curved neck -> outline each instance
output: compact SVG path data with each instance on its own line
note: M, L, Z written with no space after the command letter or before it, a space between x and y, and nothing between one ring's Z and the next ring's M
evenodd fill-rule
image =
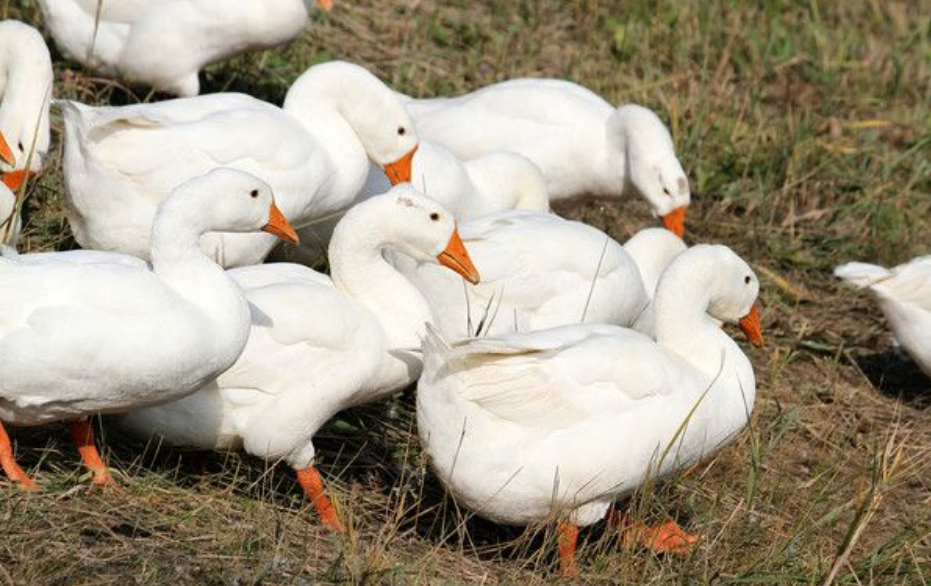
M384 330L389 349L406 349L419 348L424 331L424 324L433 318L428 304L418 289L384 259L382 251L390 246L393 240L390 232L383 229L382 215L377 204L371 200L355 207L337 226L329 245L329 257L332 279L336 287L362 304L374 314Z
M284 101L283 108L287 113L299 120L306 130L315 138L330 160L332 174L321 188L320 193L346 203L360 191L369 172L369 161L362 139L357 131L357 108L353 105L370 90L350 75L335 80L330 72L321 72L315 68L311 69L296 80L289 90Z
M709 315L708 310L711 303L716 275L712 267L691 262L672 264L662 275L657 285L654 303L655 319L655 340L661 345L673 351L702 371L713 375L719 371L723 352L733 348L739 350L734 342L722 329L717 321Z
M208 231L208 227L196 218L210 217L204 214L192 213L197 201L190 198L170 198L160 206L153 222L151 237L151 263L154 271L165 284L209 318L218 331L215 337L219 340L243 337L243 345L248 334L249 312L247 303L239 288L223 269L203 253L200 246L200 237Z
M34 135L36 138L36 148L42 152L47 151L49 140L49 119L50 95L53 79L52 66L48 51L38 33L22 25L22 34L9 34L20 28L0 27L0 95L0 131L4 132L11 147L20 142L24 143L27 153Z
M629 141L627 125L619 110L613 109L606 118L605 122L604 147L602 151L604 155L601 162L603 179L607 182L606 188L610 189L615 193L619 192L628 193L632 189L632 185L629 172L630 165L629 158Z
M734 341L708 313L714 289L715 273L707 266L695 272L682 269L693 268L695 264L676 264L664 272L657 287L655 302L655 338L658 344L676 353L705 376L708 386L697 390L703 397L694 417L693 428L709 430L708 445L718 445L731 439L735 433L744 427L755 402L756 381L750 361Z

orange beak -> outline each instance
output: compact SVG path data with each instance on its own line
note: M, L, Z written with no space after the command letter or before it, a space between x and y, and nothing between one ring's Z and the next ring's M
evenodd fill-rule
M738 323L739 327L754 347L762 347L764 343L761 331L761 324L758 304L754 303L749 312L746 316L740 319Z
M397 161L383 166L384 171L393 186L402 183L407 183L411 182L412 172L412 163L413 157L416 152L418 147L416 146Z
M281 239L295 244L299 244L299 238L296 232L273 201L270 206L268 223L261 230L274 235Z
M2 132L0 132L0 160L11 166L15 166L15 160L12 151L9 146L4 137Z
M672 232L680 238L684 237L685 225L685 218L687 211L687 206L680 206L660 218L665 228Z
M473 284L478 284L480 281L480 276L471 259L460 236L457 228L455 228L446 247L437 257L438 262L442 265L454 271Z
M30 171L22 170L10 171L12 172L3 173L0 177L0 181L12 191L17 191L22 184L28 179L31 179L37 176L37 173Z
M317 0L317 4L325 11L329 13L332 9L333 5L333 0Z

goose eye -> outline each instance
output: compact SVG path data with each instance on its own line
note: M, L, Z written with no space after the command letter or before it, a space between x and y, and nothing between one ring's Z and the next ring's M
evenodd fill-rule
M430 214L430 219L433 221L439 221L440 217L441 216L437 213L435 212Z
M672 197L671 193L669 192L668 188L664 187L663 188L663 192L666 196L671 197Z
M20 140L17 144L19 150L23 152L25 151L23 144Z
M744 280L745 284L749 285L751 282L751 276L747 275Z
M250 196L253 198L257 198L259 194L259 192L257 189L253 189L252 191L251 189Z
M406 129L402 126L397 129L397 132L399 136L402 136L406 134Z

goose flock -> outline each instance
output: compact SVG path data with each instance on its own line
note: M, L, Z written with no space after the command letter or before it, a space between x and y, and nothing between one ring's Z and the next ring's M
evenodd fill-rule
M5 426L30 426L66 421L95 485L116 484L96 448L90 417L108 413L130 434L182 447L238 451L290 465L324 525L340 533L345 524L315 464L314 434L340 410L381 399L416 383L417 430L433 471L457 501L480 516L508 525L556 522L562 571L574 575L577 530L604 519L621 525L630 538L658 552L688 553L698 539L670 520L654 526L615 511L614 504L644 484L689 467L733 441L748 423L756 394L755 372L744 350L722 326L737 326L754 346L763 346L758 278L745 260L723 244L684 244L690 187L669 131L657 114L634 103L616 107L575 82L553 79L515 79L455 97L416 99L397 92L360 65L337 60L312 66L293 81L280 107L241 93L199 94L198 71L210 63L287 41L302 32L313 3L299 0L240 3L216 0L40 0L46 26L61 53L104 75L119 76L180 97L117 107L54 99L52 61L41 33L21 21L0 21L0 464L9 479L25 490L38 485L17 463ZM837 267L836 276L874 293L900 345L931 377L931 256L891 270L858 262ZM80 251L18 254L22 200L48 159L52 107L64 117L62 170L67 217ZM663 227L646 227L623 244L591 226L551 214L551 203L582 197L617 198L628 193L640 195ZM328 275L308 267L326 259ZM271 255L295 262L264 262Z

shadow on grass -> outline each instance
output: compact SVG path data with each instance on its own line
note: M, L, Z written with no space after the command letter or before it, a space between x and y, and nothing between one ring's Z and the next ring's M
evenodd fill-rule
M876 389L885 395L894 398L913 407L922 409L931 407L931 381L909 358L894 351L887 351L874 354L864 355L856 357L857 364Z

